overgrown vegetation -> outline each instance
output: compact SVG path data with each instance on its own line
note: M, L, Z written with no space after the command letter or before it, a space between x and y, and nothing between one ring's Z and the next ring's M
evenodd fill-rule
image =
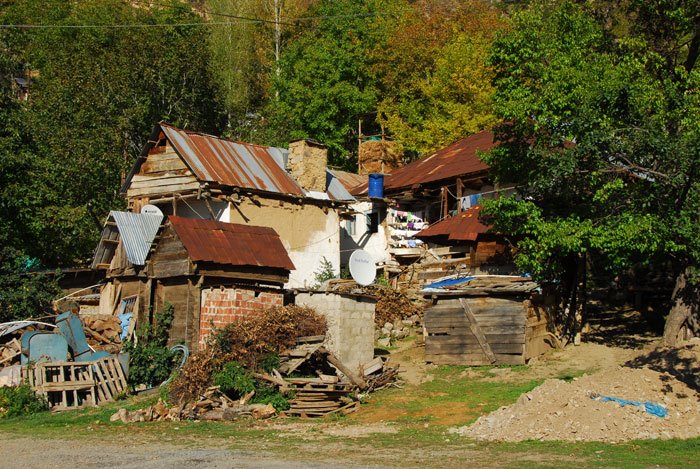
M289 409L289 403L287 397L282 394L274 387L268 384L255 379L250 370L235 362L228 362L223 366L221 370L213 374L213 381L214 385L220 386L221 391L225 393L229 397L233 399L239 399L254 391L251 401L251 403L271 404L277 411L281 411Z
M129 353L129 383L132 388L142 385L149 387L158 385L167 379L173 371L175 360L175 354L167 346L168 338L174 315L174 307L168 303L163 310L155 313L155 326L147 324L141 327L137 333L138 339L135 343L130 341L125 343L123 350Z
M177 402L187 402L199 396L205 389L213 384L221 385L223 390L238 398L249 392L252 379L250 373L257 370L268 371L279 365L279 353L295 345L297 337L326 334L326 319L311 308L290 305L271 308L261 311L259 315L252 315L216 331L211 336L205 349L192 355L171 385L170 396ZM266 402L260 399L267 399L276 406L275 401L280 400L277 405L283 405L280 399L259 383L253 383L256 393L254 402Z
M48 410L48 404L45 399L37 395L28 384L24 384L14 387L0 387L0 419L19 416L29 415Z

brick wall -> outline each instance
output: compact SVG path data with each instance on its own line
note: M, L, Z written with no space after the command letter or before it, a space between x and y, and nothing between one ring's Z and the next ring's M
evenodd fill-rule
M258 314L263 310L275 306L283 306L283 293L271 292L258 292L254 290L237 287L223 288L204 288L201 293L200 328L199 342L202 347L214 328L220 328L249 316Z

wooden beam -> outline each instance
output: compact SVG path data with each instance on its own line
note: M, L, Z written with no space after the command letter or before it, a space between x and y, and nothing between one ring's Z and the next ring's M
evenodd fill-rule
M470 329L479 343L484 353L492 363L496 363L496 357L491 349L487 340L476 319L476 318L468 304L464 298L460 298L459 300L464 310L466 316L469 322Z

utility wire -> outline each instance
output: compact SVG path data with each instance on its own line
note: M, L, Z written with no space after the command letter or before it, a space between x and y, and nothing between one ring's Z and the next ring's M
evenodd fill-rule
M118 29L141 28L174 27L203 27L229 25L238 25L252 23L279 24L290 26L299 26L291 22L337 19L371 17L392 15L404 10L398 10L395 12L377 12L361 13L341 15L331 15L313 16L294 18L287 18L285 22L264 19L233 15L205 10L205 12L213 16L219 16L238 20L236 21L219 21L215 22L209 21L182 23L139 23L117 24L89 24L71 25L49 24L0 24L0 29ZM134 3L146 5L173 6L161 3L149 2L134 0Z

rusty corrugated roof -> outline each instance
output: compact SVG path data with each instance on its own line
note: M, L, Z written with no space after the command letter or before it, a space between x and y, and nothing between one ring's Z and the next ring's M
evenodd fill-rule
M201 261L227 265L242 266L254 266L294 270L295 267L288 255L276 231L272 228L228 223L211 220L184 218L176 216L170 216L169 220L186 249L192 261Z
M413 162L392 172L384 177L384 192L409 188L417 184L423 184L485 171L489 169L488 165L481 161L477 153L487 151L496 146L493 133L489 131L482 131L452 144L422 159ZM361 185L356 187L350 192L354 195L365 195L367 191L367 180Z
M232 141L209 135L179 129L161 122L159 125L177 152L200 181L216 182L223 185L241 187L286 194L304 195L304 191L283 168L284 154L288 151L285 149Z
M491 227L484 224L478 219L481 211L481 206L477 205L469 209L454 216L445 219L419 232L414 236L420 239L425 239L443 236L452 241L475 241L479 235L487 232Z
M339 170L333 169L332 172L348 191L350 191L354 188L362 184L367 182L369 176L364 176L357 174Z

